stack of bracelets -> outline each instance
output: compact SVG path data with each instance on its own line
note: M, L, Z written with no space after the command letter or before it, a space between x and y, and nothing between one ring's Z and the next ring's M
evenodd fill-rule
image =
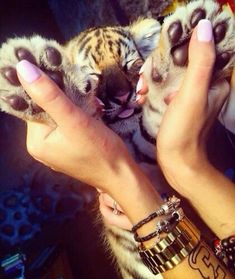
M190 221L185 215L180 205L180 200L174 196L168 198L164 204L156 211L151 214L150 215L133 226L132 230L135 240L139 243L138 250L143 262L150 270L155 275L162 273L173 268L184 260L199 243L200 239L200 232ZM235 258L235 236L217 242L216 249L216 255L223 260L229 269L234 270L235 266L234 260ZM138 235L137 230L150 221L161 216L161 220L157 222L155 231L146 236L142 237ZM142 243L154 238L156 238L156 244L150 248L146 248Z
M139 248L139 253L143 262L150 270L155 275L166 271L173 268L189 255L189 253L198 245L200 238L200 233L192 223L188 220L180 206L180 199L173 196L166 200L166 202L155 212L149 215L149 216L133 226L132 230L135 240L140 243ZM142 237L138 236L137 230L150 221L159 216L162 218L156 225L156 231L146 236ZM156 244L148 249L142 243L149 240L156 237Z

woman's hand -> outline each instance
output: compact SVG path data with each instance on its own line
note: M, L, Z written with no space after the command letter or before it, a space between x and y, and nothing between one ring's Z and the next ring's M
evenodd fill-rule
M150 182L130 156L124 144L121 139L101 122L89 116L71 102L50 78L33 65L26 61L21 61L17 66L17 72L22 85L32 99L41 107L46 111L55 122L57 126L53 128L45 124L28 122L27 139L27 144L28 150L33 157L50 167L78 179L107 193L118 202L126 213L131 222L135 223L146 216L146 214L155 210L161 202L161 199L156 192ZM141 202L136 208L136 202L141 200Z
M233 184L210 164L207 157L206 148L206 143L209 132L229 93L229 84L224 80L211 85L211 80L215 59L215 54L213 38L208 41L202 41L197 38L198 31L204 33L206 29L211 32L209 22L206 28L200 22L193 32L189 47L189 62L187 71L182 85L179 92L172 92L165 100L168 106L163 118L159 132L157 136L157 147L156 151L159 163L167 180L171 186L183 196L188 199L208 226L220 237L223 238L234 233L235 208L234 204L235 194L235 189Z
M101 122L89 116L71 102L52 80L32 64L26 61L21 61L17 66L18 76L23 86L32 99L49 114L58 127L53 128L45 124L30 122L27 123L28 128L27 135L27 146L28 150L33 157L50 167L58 171L63 172L80 180L86 183L103 189L107 192L112 192L111 185L116 185L115 178L118 178L118 173L124 164L125 165L129 159L128 153L121 139Z
M178 93L174 95L170 102L162 122L157 138L157 156L163 170L167 174L167 169L171 167L177 170L177 163L183 163L193 168L197 168L208 162L205 147L208 134L229 93L229 85L225 80L211 85L211 80L215 59L215 52L213 38L209 41L199 41L197 37L197 27L191 39L189 49L189 62L187 72L182 85Z
M163 171L170 184L175 184L175 178L183 172L178 170L183 166L197 170L204 168L208 164L207 154L205 149L208 134L228 95L229 91L229 85L225 80L211 84L211 78L215 61L215 51L214 44L210 22L203 21L198 24L207 24L207 28L203 25L200 31L208 31L206 40L202 40L198 39L197 32L199 27L195 28L190 42L189 51L189 59L188 68L182 85L179 92L169 92L169 94L164 100L168 107L164 115L157 137L157 157ZM138 90L141 98L146 92L145 88Z

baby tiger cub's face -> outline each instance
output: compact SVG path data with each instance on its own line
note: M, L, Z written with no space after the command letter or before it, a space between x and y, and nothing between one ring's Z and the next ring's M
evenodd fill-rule
M117 132L124 133L129 133L131 129L135 129L134 122L138 122L138 114L141 110L136 106L135 97L135 91L140 69L144 61L157 44L160 31L160 25L155 19L142 19L127 27L107 27L90 29L82 33L69 42L66 47L67 56L73 65L77 65L78 75L80 75L79 91L83 94L95 94L104 106L103 120Z

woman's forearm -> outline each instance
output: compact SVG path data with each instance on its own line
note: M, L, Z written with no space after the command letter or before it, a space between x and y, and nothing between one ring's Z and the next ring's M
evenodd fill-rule
M163 202L160 196L156 191L151 183L144 173L139 167L133 160L127 152L123 160L118 169L118 172L110 176L112 185L113 185L109 192L113 199L118 201L119 204L133 225L140 221L153 212L159 209L159 208ZM156 219L144 226L137 232L142 236L146 235L156 230ZM108 189L108 186L104 187Z

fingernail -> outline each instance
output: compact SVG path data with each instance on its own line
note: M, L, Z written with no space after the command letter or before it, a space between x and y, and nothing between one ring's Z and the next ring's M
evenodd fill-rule
M137 83L136 87L136 91L138 94L139 90L140 92L143 86L143 79L140 75L140 77Z
M142 96L139 94L137 94L136 97L135 102L136 100L136 102L140 100Z
M21 60L16 66L17 71L19 74L26 82L31 83L37 80L41 75L41 73L39 69L34 65L26 60Z
M139 75L143 73L144 71L144 66L143 64L139 71Z
M100 194L104 192L101 190L102 189L97 188L96 189Z
M166 105L169 105L174 98L178 92L177 91L175 92L169 93L168 95L164 97L164 101Z
M197 35L198 41L203 42L209 42L211 41L213 37L212 26L210 21L206 19L202 19L204 20L200 20L197 26Z

